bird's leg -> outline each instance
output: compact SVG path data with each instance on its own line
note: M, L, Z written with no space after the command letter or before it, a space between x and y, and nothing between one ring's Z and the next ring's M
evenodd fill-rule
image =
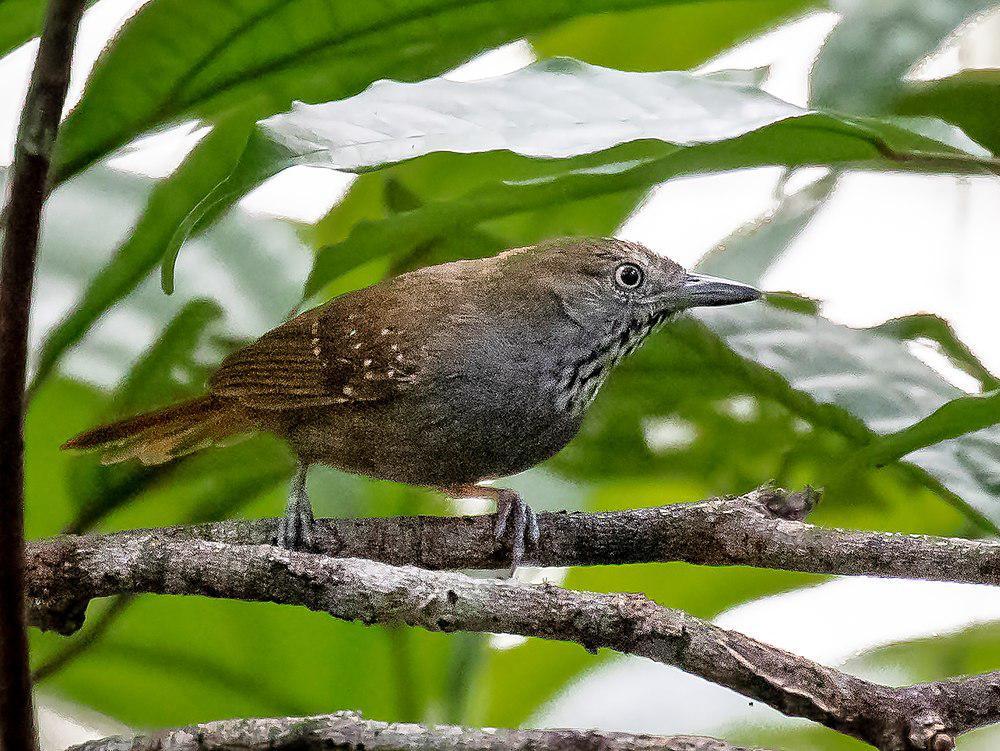
M525 503L517 492L504 488L497 488L473 484L441 489L445 494L455 499L468 498L489 498L495 501L497 508L496 520L494 526L494 535L497 540L505 540L510 547L511 555L511 577L522 561L526 548L535 546L539 539L539 530L535 512Z
M307 495L306 482L308 464L299 459L296 472L291 483L284 516L279 522L276 543L285 549L306 551L312 549L314 518L311 503Z

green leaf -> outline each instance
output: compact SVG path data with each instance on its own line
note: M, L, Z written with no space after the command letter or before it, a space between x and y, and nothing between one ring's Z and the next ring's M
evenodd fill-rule
M0 0L0 58L40 34L47 4L46 0ZM86 0L85 7L93 5L97 0Z
M909 640L874 649L851 660L845 667L853 673L864 676L875 676L887 670L902 671L905 675L898 675L898 679L908 684L943 680L950 678L989 672L995 669L995 657L1000 646L1000 622L974 625L951 634L937 634L932 637Z
M844 668L850 673L871 680L898 685L910 685L990 672L996 668L996 656L1000 647L1000 622L973 625L953 633L936 634L932 636L900 642L871 650L851 660ZM960 743L963 751L991 751L1000 743L1000 728L993 724L962 736Z
M784 195L767 210L729 235L699 261L696 268L701 273L736 279L757 285L767 272L824 206L834 190L838 175L832 171L826 175L798 190Z
M112 395L117 417L127 416L152 407L189 397L200 388L208 374L205 365L196 358L196 354L204 356L202 350L213 328L223 317L223 311L214 300L196 299L187 303L167 325L157 339L136 363Z
M940 169L993 169L992 163L976 160L987 153L963 136L925 137L920 123L860 121L805 110L771 96L757 88L712 75L700 76L682 72L629 73L592 66L569 59L554 59L484 81L462 83L439 77L414 84L384 81L349 99L317 105L298 105L290 112L261 120L233 174L200 203L205 207L230 202L288 166L305 165L352 171L371 170L441 151L466 154L502 151L524 156L549 159L576 158L631 142L652 141L640 151L648 164L674 154L685 167L663 169L636 182L613 183L614 173L651 166L640 161L602 165L596 158L574 166L600 172L609 184L595 195L642 190L657 181L685 172L727 169L760 164L825 164L882 157L916 163L935 152L949 163ZM487 197L486 204L451 202L443 210L452 215L486 213L490 219L578 197L558 186L536 204L508 207L506 196ZM320 268L331 259L322 255L306 292L309 296L338 274L374 256L342 250L330 269ZM404 212L397 221L404 222L439 209L431 204L422 211ZM549 178L573 170L573 163L548 167ZM441 232L434 227L434 235L424 235L412 241L419 246ZM185 221L189 225L203 221L199 211ZM169 283L169 266L163 276Z
M357 708L372 717L396 717L398 712L396 663L385 630L335 621L325 614L275 605L194 598L141 597L117 622L113 631L44 685L62 695L134 726L161 727L235 716L318 715L333 706ZM415 630L408 634L419 712L426 717L426 704L440 696L450 636ZM33 655L42 659L61 644L59 636L33 634Z
M260 121L232 175L201 202L202 207L231 202L281 170L297 164L352 171L369 170L444 150L465 154L504 150L527 156L562 158L600 151L630 140L653 139L679 145L738 136L777 121L805 114L802 110L747 86L678 72L631 74L587 65L566 58L541 62L507 75L469 84L439 77L411 85L382 80L355 97L319 105L296 105L292 111ZM706 106L716 118L712 124L703 119ZM186 220L188 225L201 221L200 210ZM164 280L169 282L169 265L164 266Z
M942 80L908 83L895 101L895 112L904 115L938 117L959 126L972 138L996 154L1000 154L1000 70L967 70Z
M347 0L249 0L236 4L223 0L158 0L141 8L124 26L95 65L80 102L63 124L54 163L53 179L57 184L146 131L185 118L214 118L235 105L262 117L287 109L293 101L325 101L350 96L380 77L414 81L444 71L482 51L581 15L642 7L654 0L559 0L543 3L524 3L517 0L483 0L472 5L445 0L403 0L393 3L358 3Z
M946 403L925 418L902 430L880 438L862 452L863 460L874 466L881 466L901 458L919 449L990 427L1000 422L1000 390L987 393L965 396Z
M943 39L965 19L994 4L994 0L885 0L881 2L851 2L841 20L828 37L812 68L810 101L814 106L858 114L875 115L889 111L903 76L915 63L933 51Z
M806 0L718 0L711 2L682 4L638 10L614 15L606 14L577 19L552 30L533 36L530 41L540 57L569 56L597 65L632 71L678 70L691 68L761 31L766 31L783 20L814 7L824 7L828 3Z

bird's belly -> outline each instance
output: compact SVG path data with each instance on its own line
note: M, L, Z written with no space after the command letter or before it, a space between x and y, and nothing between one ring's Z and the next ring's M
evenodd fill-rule
M580 419L550 406L546 400L483 399L463 401L459 407L444 406L432 399L400 399L389 402L353 406L348 410L334 408L308 411L282 431L299 453L309 461L327 464L354 473L406 483L439 487L469 483L516 474L549 458L566 445L579 429Z

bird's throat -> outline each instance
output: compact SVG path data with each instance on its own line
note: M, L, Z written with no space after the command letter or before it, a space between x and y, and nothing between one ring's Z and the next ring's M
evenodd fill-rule
M645 341L650 334L657 330L673 316L671 311L650 312L630 318L607 334L596 340L593 349L583 356L568 362L563 367L558 387L557 406L562 410L579 417L588 409L613 368L622 360L636 351Z

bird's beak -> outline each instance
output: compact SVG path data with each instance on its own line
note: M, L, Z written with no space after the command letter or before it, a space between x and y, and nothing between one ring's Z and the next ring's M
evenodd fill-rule
M757 289L748 285L733 281L704 275L689 273L682 285L681 295L686 307L715 306L728 305L752 301L762 298L762 293Z

